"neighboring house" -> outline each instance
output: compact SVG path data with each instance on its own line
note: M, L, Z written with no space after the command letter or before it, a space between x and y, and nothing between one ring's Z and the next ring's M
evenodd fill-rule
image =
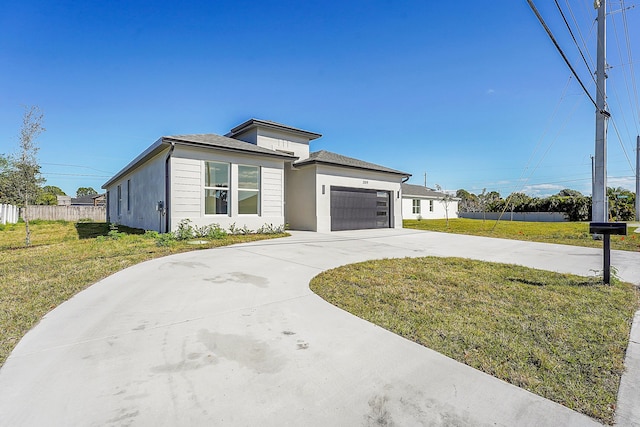
M246 227L255 230L266 224L280 225L288 224L291 229L326 232L338 230L402 227L401 182L411 174L325 151L309 153L309 143L322 135L269 121L251 119L232 129L226 136L210 134L163 136L102 186L107 190L107 213L108 221L139 228L163 232L175 230L182 220L190 219L196 227L216 223L227 230L231 224L238 228Z
M71 197L66 195L62 196L63 195L58 195L56 196L57 200L57 205L60 206L70 206L71 204Z
M73 198L70 199L70 205L75 206L104 206L105 204L106 194L98 194L96 195L90 195Z
M447 206L443 200L446 193L423 186L402 183L402 214L404 219L442 219L447 217ZM458 218L458 205L459 199L454 197L448 204L448 218Z

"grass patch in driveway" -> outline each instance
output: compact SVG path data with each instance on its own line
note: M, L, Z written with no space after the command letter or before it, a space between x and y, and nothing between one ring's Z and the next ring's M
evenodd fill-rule
M25 333L38 323L45 314L86 287L118 271L147 260L177 253L285 236L287 234L229 235L224 238L210 240L203 244L195 245L184 242L172 242L168 245L159 246L156 238L141 234L144 231L120 226L118 231L126 234L116 239L108 238L110 229L107 223L74 223L62 221L32 221L31 226L33 247L24 248L24 223L18 223L0 228L0 332L0 367Z
M618 389L633 315L640 305L640 295L632 285L620 283L610 286L600 285L598 279L541 271L524 267L454 258L425 257L371 261L341 267L324 272L311 281L311 289L329 302L355 315L461 362L606 423L612 424Z
M415 220L403 220L404 228L432 231L500 238L538 242L562 244L577 246L602 248L602 241L594 240L589 233L589 223L583 222L562 222L558 223L542 222L528 222L503 220L499 222L489 220L485 221L461 218L449 219L449 227L445 219ZM628 236L611 235L611 249L640 252L640 234L634 232L637 227L628 227Z

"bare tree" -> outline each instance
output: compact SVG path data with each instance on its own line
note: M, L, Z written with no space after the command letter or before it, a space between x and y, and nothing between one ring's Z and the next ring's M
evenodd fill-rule
M436 184L436 190L443 193L441 200L445 208L446 223L447 229L449 226L449 218L448 211L450 203L453 201L453 196L445 191L443 191L440 185Z
M40 190L40 186L44 181L40 173L40 166L37 160L37 155L39 148L36 141L38 136L46 130L42 125L43 119L43 115L38 106L26 107L23 117L23 121L19 137L18 152L11 159L12 168L14 173L10 174L13 178L10 183L24 208L23 218L26 226L26 233L25 242L26 246L30 246L31 242L31 238L29 226L29 204L33 202L37 196Z
M482 192L478 195L478 197L482 211L483 215L483 222L487 221L486 220L486 209L488 200L488 196L486 192L486 188L483 188Z

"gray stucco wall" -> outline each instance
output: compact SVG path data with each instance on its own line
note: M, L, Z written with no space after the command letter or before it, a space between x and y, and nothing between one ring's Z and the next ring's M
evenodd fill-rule
M140 167L123 176L106 188L109 196L108 207L108 216L110 222L148 230L160 231L163 218L157 207L159 201L165 202L165 160L168 149L154 157ZM121 204L120 215L118 212L117 187L121 186Z

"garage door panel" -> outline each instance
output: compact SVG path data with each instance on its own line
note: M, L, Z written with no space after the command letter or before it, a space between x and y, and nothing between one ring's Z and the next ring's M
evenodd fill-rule
M390 196L389 192L385 191L339 187L331 187L330 193L331 199L331 231L360 229L383 228L389 228L391 223L390 218Z

